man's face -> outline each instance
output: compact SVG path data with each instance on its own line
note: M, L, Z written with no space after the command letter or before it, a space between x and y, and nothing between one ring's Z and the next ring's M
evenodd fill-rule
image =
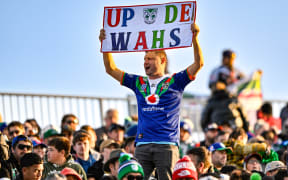
M123 142L124 138L124 130L120 129L116 129L114 130L110 131L112 132L108 132L108 134L109 138L115 141L120 144Z
M54 146L48 146L47 153L47 158L48 162L54 163L58 162L59 159L65 156L63 152L62 154L62 152L57 150Z
M254 157L253 157L249 159L246 166L248 171L250 171L251 173L252 170L261 171L261 165L258 159Z
M110 163L109 166L111 173L111 175L116 176L117 178L119 166L119 162L117 159L114 163Z
M225 166L225 165L227 161L227 154L225 150L222 150L220 151L217 150L213 152L212 155L212 163L216 166L214 167L219 168Z
M23 175L23 179L26 180L40 180L42 176L42 174L44 167L43 169L43 164L34 164L34 165L27 167L23 167L22 169Z
M19 141L15 148L16 149L12 148L12 152L15 157L18 161L27 153L33 152L32 151L32 144L29 142L23 141Z
M45 147L41 147L40 145L38 146L37 146L33 148L33 152L37 154L43 159L46 152L46 148Z
M205 138L206 140L212 144L213 144L216 137L218 133L218 130L210 129L212 130L208 130L205 134L206 137Z
M162 61L160 57L154 52L149 51L149 52L146 53L144 59L144 67L146 75L150 77L156 76L160 75L164 73L165 65L165 61Z
M90 144L88 139L84 139L86 140L76 142L76 143L73 147L76 152L76 154L80 156L80 157L84 155L85 153L86 155L89 154Z
M119 119L118 115L118 111L110 111L106 114L105 121L105 122L108 128L109 127L112 125L110 124L117 124L118 122L118 117Z
M79 123L78 119L73 117L67 117L63 125L66 126L64 125L70 126L75 132L76 130L76 129Z
M224 57L223 60L223 65L231 69L233 66L236 56L236 54L234 53L230 56L232 57Z
M24 129L19 128L21 127L15 126L11 126L13 127L10 127L8 131L9 131L9 140L12 141L14 137L15 138L17 136L22 135L26 134L25 133Z
M183 142L184 142L189 139L190 135L188 131L187 131L182 128L180 128L180 141Z

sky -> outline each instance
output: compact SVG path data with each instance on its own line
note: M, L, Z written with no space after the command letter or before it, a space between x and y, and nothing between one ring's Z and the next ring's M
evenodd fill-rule
M98 37L103 24L103 14L104 6L124 6L172 2L163 0L139 0L135 1L127 0L86 0L82 1L76 0L24 0L0 0L0 92L38 93L72 95L86 95L108 97L125 97L132 92L126 88L120 86L118 82L105 73ZM262 86L264 99L288 100L288 83L286 83L288 62L287 57L288 27L287 23L288 15L287 8L288 4L287 0L270 1L266 0L244 0L240 1L222 0L198 0L196 22L200 28L199 40L204 56L205 64L194 82L188 85L185 90L190 93L198 95L209 95L208 78L211 71L221 63L221 54L223 50L228 48L234 50L237 55L234 65L248 75L259 68L263 71ZM126 72L144 75L143 61L144 53L139 52L113 54L117 66ZM193 47L173 50L167 50L169 61L169 71L175 73L187 67L193 62Z

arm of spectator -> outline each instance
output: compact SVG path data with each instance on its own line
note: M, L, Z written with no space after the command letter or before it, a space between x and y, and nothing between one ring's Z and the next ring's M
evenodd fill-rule
M192 24L191 25L191 30L193 34L193 41L192 41L194 52L194 62L193 64L189 66L187 70L192 77L195 77L198 72L202 67L204 65L204 61L200 45L199 46L198 35L200 30L198 26L194 23Z
M118 81L121 82L122 77L124 73L122 70L118 69L113 59L112 53L103 52L103 59L106 72L108 74ZM103 29L100 30L99 40L102 42L106 37L105 30Z

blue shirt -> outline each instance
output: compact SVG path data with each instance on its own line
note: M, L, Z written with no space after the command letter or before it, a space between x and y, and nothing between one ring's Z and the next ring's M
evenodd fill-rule
M180 129L179 125L180 107L182 96L184 89L188 83L195 79L195 78L190 75L186 69L169 77L165 78L157 84L157 88L155 94L150 94L150 86L147 77L143 77L141 76L124 73L121 84L133 90L136 96L138 107L138 125L137 134L135 142L168 142L179 143Z

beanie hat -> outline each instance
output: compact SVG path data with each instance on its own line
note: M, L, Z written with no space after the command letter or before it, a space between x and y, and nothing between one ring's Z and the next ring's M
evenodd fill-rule
M262 178L260 174L256 172L252 173L252 175L250 176L250 180L261 180Z
M126 153L122 153L119 159L120 165L119 163L118 175L118 179L121 180L126 174L131 173L140 173L144 178L144 172L142 167L134 157L132 157L132 155Z
M193 178L194 180L198 180L198 177L196 169L190 158L187 156L185 156L177 162L175 166L173 171L172 180L176 180L182 178Z

